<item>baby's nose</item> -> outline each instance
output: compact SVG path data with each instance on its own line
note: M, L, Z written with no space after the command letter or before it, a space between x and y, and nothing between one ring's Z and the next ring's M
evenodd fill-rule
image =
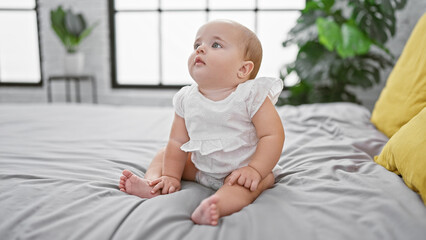
M198 48L196 50L197 53L205 53L205 48L203 43L202 45L198 46Z

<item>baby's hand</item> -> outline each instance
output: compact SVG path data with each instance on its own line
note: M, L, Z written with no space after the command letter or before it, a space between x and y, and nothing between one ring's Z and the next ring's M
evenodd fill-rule
M150 181L149 185L152 186L154 186L151 192L153 194L160 190L161 188L161 194L167 194L175 192L180 190L181 185L179 180L173 177L167 176L161 176L161 177L152 181Z
M257 189L258 185L261 180L261 176L258 171L253 168L249 166L247 166L238 169L232 172L227 178L229 179L228 184L232 186L235 182L242 186L243 186L251 191L255 191Z

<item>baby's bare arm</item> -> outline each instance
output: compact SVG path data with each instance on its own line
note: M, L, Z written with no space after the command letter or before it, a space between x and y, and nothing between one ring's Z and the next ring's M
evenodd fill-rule
M257 170L263 179L270 173L277 163L281 155L285 137L283 126L280 118L274 106L268 97L264 102L252 119L252 121L256 129L256 132L259 139L255 153L252 155L249 166Z
M162 171L162 176L166 177L156 183L161 183L155 190L163 189L162 193L164 194L180 189L180 182L185 165L188 154L180 149L183 144L189 140L189 138L184 120L184 119L176 114L175 115L172 126L168 143L165 150ZM171 181L166 179L173 178L178 181Z
M270 174L272 170L278 161L281 154L284 141L284 132L280 117L278 115L275 108L268 97L252 119L254 125L259 139L255 153L252 156L248 166L240 168L232 172L228 177L230 186L236 183L252 191L255 191L260 181Z

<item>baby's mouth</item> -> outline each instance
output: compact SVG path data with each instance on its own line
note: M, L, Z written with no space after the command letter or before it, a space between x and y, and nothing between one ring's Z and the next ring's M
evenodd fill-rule
M194 64L197 65L201 64L205 65L205 62L200 58L202 57L197 56L194 61Z

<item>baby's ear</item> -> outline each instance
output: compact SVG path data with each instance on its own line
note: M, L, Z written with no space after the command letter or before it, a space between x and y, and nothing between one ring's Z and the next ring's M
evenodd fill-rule
M240 79L244 79L249 77L251 72L252 72L254 67L254 63L251 61L244 61L242 66L241 67L238 71L238 76Z

